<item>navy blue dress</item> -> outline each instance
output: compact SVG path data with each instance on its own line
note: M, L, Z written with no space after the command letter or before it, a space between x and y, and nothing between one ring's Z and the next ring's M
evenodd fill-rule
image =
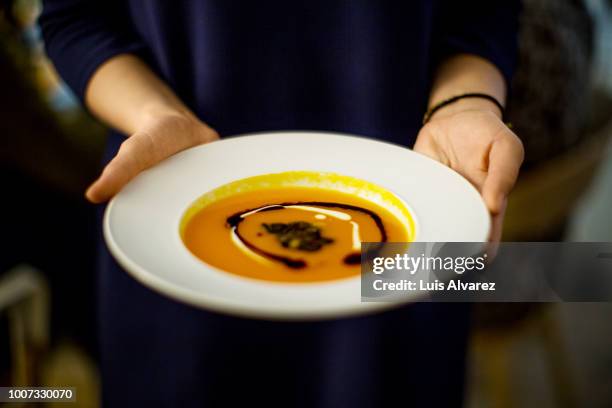
M307 1L163 0L45 0L40 21L48 53L63 78L81 99L90 76L101 63L120 53L134 53L145 60L201 119L217 130L223 137L247 132L288 129L337 131L362 135L410 146L414 142L426 104L433 70L441 60L455 53L478 54L495 64L509 82L515 65L518 1L435 1L313 0ZM321 407L450 407L462 404L466 345L469 326L469 304L418 304L373 316L318 322L269 322L236 318L196 309L168 299L140 285L124 273L101 244L99 288L100 343L104 404L110 407L211 407L246 406ZM109 138L106 161L114 155L123 136L113 131Z

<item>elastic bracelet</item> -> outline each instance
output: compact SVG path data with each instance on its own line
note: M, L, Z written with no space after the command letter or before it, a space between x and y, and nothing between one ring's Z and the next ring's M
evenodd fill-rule
M455 102L461 99L468 98L480 98L488 100L495 104L499 108L503 119L504 113L504 108L502 104L494 97L490 95L482 93L466 93L451 97L438 103L426 112L423 118L423 124L426 124L436 112L442 108Z

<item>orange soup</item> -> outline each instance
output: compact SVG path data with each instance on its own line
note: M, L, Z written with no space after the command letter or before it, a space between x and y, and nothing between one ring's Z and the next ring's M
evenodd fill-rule
M360 242L405 242L410 240L409 228L387 209L359 196L329 189L305 187L284 187L280 188L267 188L233 194L215 201L194 212L183 225L182 238L187 248L197 257L209 264L225 271L252 278L281 282L306 282L325 281L350 277L360 273Z

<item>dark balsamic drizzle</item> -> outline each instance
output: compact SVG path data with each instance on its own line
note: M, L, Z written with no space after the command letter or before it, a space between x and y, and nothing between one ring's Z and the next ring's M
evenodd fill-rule
M233 226L233 231L237 238L246 246L253 251L263 256L282 263L288 267L294 269L301 269L307 266L306 262L301 259L295 259L272 253L262 249L256 246L244 238L239 232L237 226Z
M343 260L344 263L348 265L353 265L360 264L361 262L361 254L359 253L349 253Z
M244 215L248 213L256 213L270 211L282 210L294 206L309 206L335 208L357 211L364 213L371 217L375 223L381 235L381 242L387 242L387 234L381 219L379 215L368 209L353 205L327 202L312 201L306 202L289 202L278 204L265 205L252 209L245 210L229 216L226 221L229 227L232 228L234 234L246 247L262 256L284 264L288 267L294 269L302 269L308 265L303 259L297 259L275 254L260 248L244 238L240 233L238 227L241 222L245 219ZM351 265L359 264L362 256L358 253L349 253L343 260L344 264Z

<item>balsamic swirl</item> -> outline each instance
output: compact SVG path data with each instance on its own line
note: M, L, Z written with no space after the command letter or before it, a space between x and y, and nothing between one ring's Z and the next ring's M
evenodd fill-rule
M306 260L287 257L272 253L258 247L241 235L238 227L242 221L246 218L246 214L250 215L261 212L282 210L294 206L311 206L318 207L337 208L361 212L369 216L375 223L381 235L381 242L387 242L387 234L381 218L378 214L371 210L357 206L345 204L329 202L311 201L303 202L288 202L277 204L273 204L263 205L259 207L238 212L228 217L226 222L240 242L254 252L266 258L282 263L288 267L294 269L301 269L307 266ZM359 253L350 253L344 257L343 262L349 265L358 264L362 261Z

